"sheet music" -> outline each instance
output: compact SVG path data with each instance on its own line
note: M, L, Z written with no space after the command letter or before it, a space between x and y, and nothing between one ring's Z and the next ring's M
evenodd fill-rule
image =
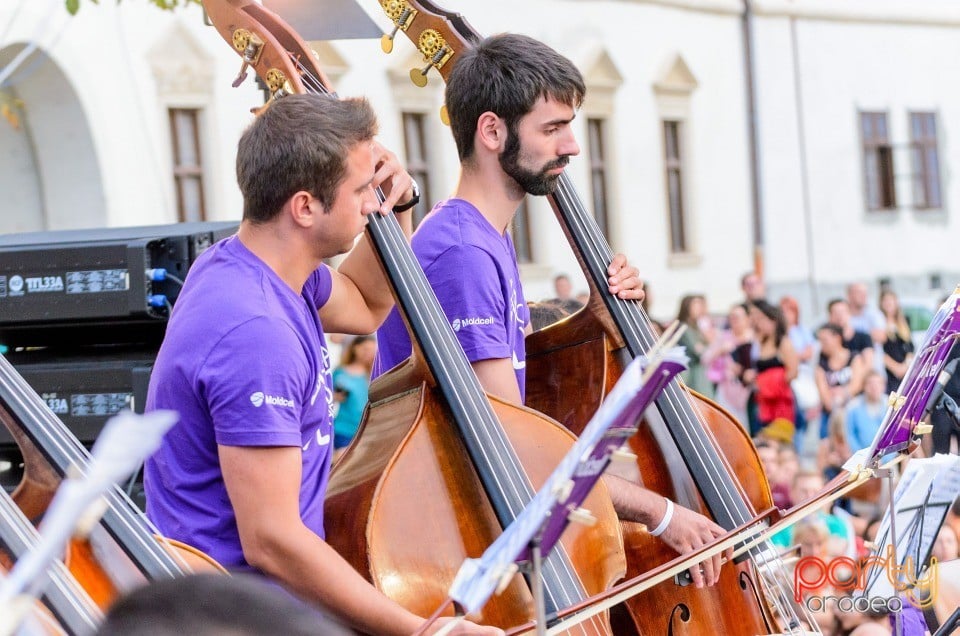
M890 509L884 515L877 537L877 556L884 560L884 567L870 567L863 596L888 598L903 593L909 601L915 600L910 591L902 588L920 583L935 583L936 569L923 570L950 505L960 493L960 456L939 454L930 458L911 460L897 486L892 505L896 513L896 564L887 563L892 545ZM899 590L895 590L893 580L900 571Z

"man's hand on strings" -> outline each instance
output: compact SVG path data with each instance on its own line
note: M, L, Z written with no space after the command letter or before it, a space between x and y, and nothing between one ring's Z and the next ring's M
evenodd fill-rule
M412 187L413 179L403 167L395 154L385 148L375 140L371 142L375 159L375 172L372 183L374 187L380 187L385 195L385 201L380 207L380 213L384 215L388 214L396 204L408 201L413 197Z
M642 301L645 296L643 282L640 278L638 269L629 265L626 258L623 254L617 254L608 267L608 292L622 299Z
M726 534L724 529L709 519L689 509L676 505L671 521L659 538L681 555L696 551ZM694 584L699 588L705 585L711 586L717 583L720 575L721 559L724 555L729 560L732 556L732 549L723 554L718 554L713 557L691 567L689 571Z

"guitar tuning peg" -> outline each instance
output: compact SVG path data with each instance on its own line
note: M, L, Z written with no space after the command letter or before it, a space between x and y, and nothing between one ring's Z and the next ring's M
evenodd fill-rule
M447 126L450 126L450 122L449 115L445 103L440 109L440 118L442 123Z
M425 87L428 82L427 74L432 65L428 64L422 69L415 68L410 70L410 77L413 84L421 88Z

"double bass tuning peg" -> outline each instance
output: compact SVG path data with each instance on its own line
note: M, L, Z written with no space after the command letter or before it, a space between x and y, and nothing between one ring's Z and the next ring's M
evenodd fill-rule
M426 86L428 82L427 74L432 66L433 65L428 63L423 69L417 68L411 69L410 74L411 81L418 87L422 88Z
M398 26L395 26L391 33L382 35L380 42L383 52L388 54L392 52L393 48L393 41L399 28Z
M386 34L381 37L381 47L384 52L388 54L392 52L395 37L397 33L401 28L405 30L409 27L418 12L407 4L406 2L400 3L396 0L381 0L381 4L387 14L393 21L395 26L389 34Z

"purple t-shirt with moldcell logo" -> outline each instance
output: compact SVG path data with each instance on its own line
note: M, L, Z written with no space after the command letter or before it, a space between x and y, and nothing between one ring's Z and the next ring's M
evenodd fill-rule
M421 223L411 241L412 248L430 283L468 359L473 362L489 359L508 358L512 361L521 395L525 394L525 356L524 331L529 319L529 311L524 301L513 243L508 233L499 233L473 205L463 199L451 199L437 204ZM398 310L394 308L378 332L378 353L372 374L375 378L410 357L412 344Z
M230 569L250 570L242 552L235 515L226 491L218 455L218 446L294 446L302 451L302 475L299 500L301 517L307 527L323 538L323 506L332 450L332 391L329 356L317 310L330 298L332 273L323 265L310 276L299 295L234 236L217 243L201 255L191 269L177 301L151 376L145 410L170 409L180 412L180 420L165 436L159 450L146 462L144 479L148 515L162 534L199 548Z

